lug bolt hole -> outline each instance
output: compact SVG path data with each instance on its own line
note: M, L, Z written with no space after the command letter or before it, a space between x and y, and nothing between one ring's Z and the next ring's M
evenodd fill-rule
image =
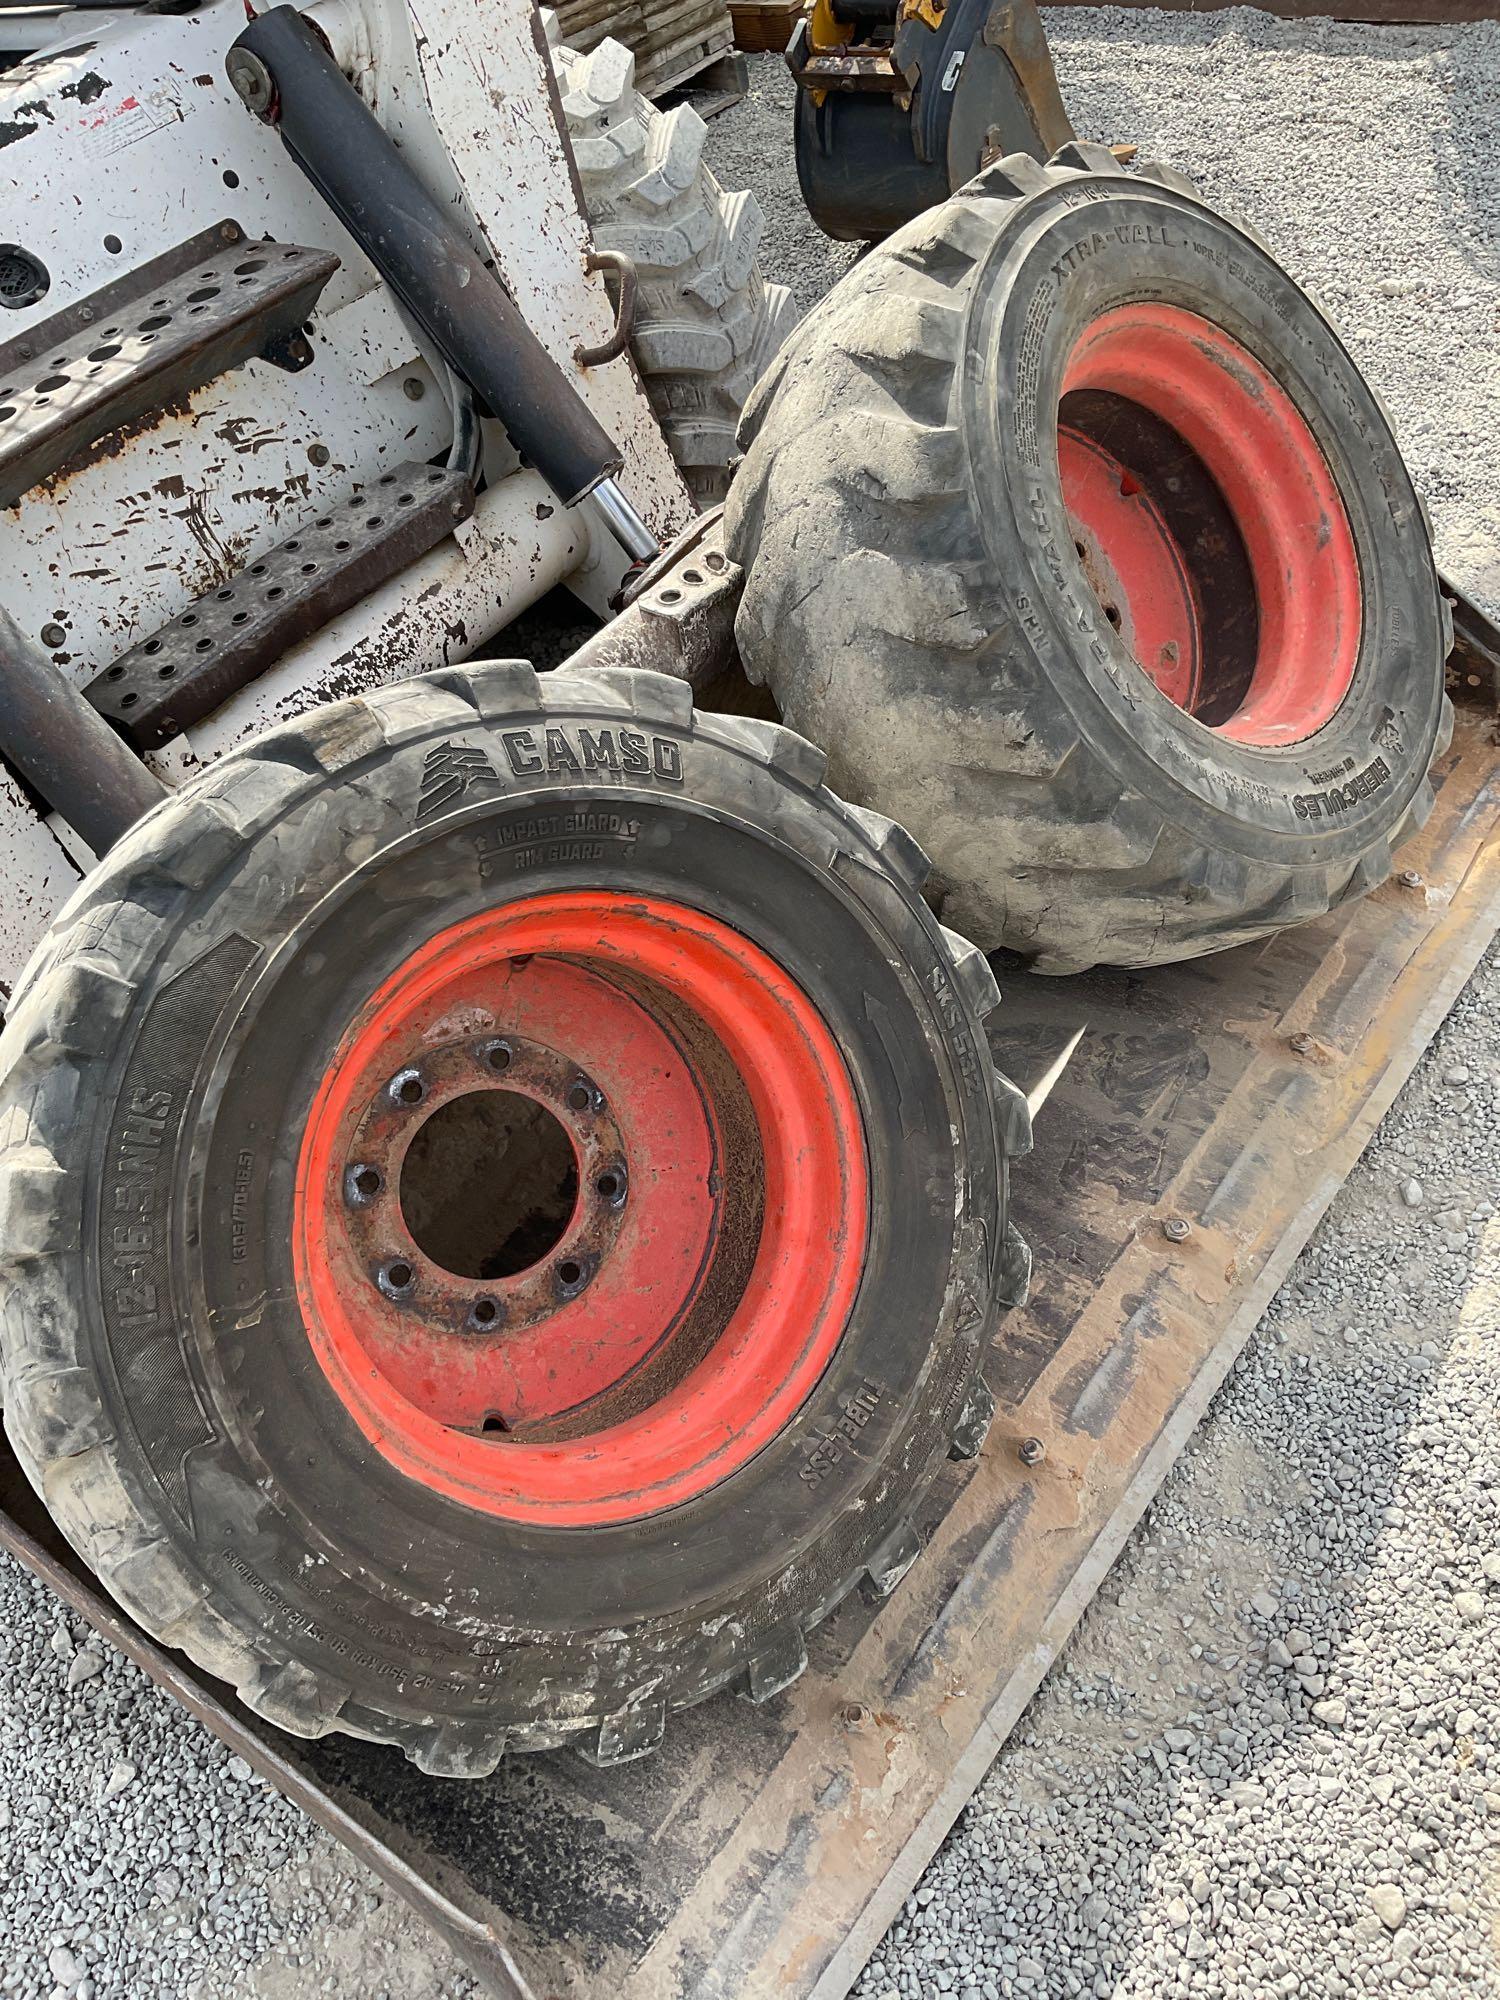
M1119 629L1121 622L1121 615L1117 606L1107 604L1104 608L1106 617L1114 629Z
M394 1103L409 1108L418 1104L426 1097L426 1084L416 1071L408 1069L397 1074L387 1087L387 1094Z
M596 1180L596 1191L607 1201L615 1201L622 1197L624 1192L624 1183L623 1176L614 1170L601 1173Z
M403 1297L411 1291L415 1282L415 1271L409 1263L401 1259L394 1259L382 1266L378 1274L379 1288L388 1296L394 1298Z
M493 1326L499 1318L499 1309L495 1300L485 1297L474 1300L469 1317L472 1326L482 1329Z
M510 1066L513 1059L513 1052L509 1044L501 1040L484 1045L480 1052L481 1061L491 1070L498 1073L503 1072Z
M573 1083L569 1088L566 1095L566 1102L572 1108L579 1111L602 1107L602 1100L587 1083L580 1080Z
M509 1427L502 1416L496 1412L491 1412L484 1417L481 1427L484 1434L503 1434L508 1432Z
M590 1274L589 1266L576 1258L568 1258L559 1262L555 1268L559 1291L564 1296L572 1296L582 1290Z
M380 1191L383 1185L383 1178L378 1169L367 1164L349 1168L345 1178L345 1189L346 1199L355 1205L362 1205L373 1199Z

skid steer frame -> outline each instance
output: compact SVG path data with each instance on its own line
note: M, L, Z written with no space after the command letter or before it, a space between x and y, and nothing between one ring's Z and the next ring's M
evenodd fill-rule
M1453 743L1436 768L1437 808L1395 877L1370 898L1263 944L1143 974L1103 970L1064 983L1004 969L995 1041L1011 1074L1034 1086L1082 1029L1013 1193L1019 1226L1044 1249L1029 1306L1007 1318L987 1369L998 1410L985 1450L972 1468L954 1466L923 1509L925 1556L878 1606L849 1601L812 1636L810 1668L782 1699L759 1708L721 1696L680 1717L662 1754L622 1769L591 1770L562 1754L507 1761L492 1778L468 1784L426 1778L391 1749L334 1737L309 1744L278 1736L111 1606L57 1534L5 1445L0 1446L0 1543L423 1914L497 1994L524 2000L565 1992L580 2000L844 1995L994 1758L1306 1241L1500 925L1500 775L1494 703L1500 632L1459 595ZM574 665L664 662L701 686L722 666L738 581L709 520L640 581L633 604Z

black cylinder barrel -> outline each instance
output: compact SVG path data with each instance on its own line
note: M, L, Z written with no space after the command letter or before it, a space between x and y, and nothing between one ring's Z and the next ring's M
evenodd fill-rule
M102 854L142 815L166 795L166 788L6 612L0 609L0 756L98 854Z
M565 505L571 505L622 467L623 455L527 324L514 302L481 260L467 236L424 187L377 119L340 71L322 37L293 6L276 6L252 21L232 46L227 68L236 88L258 115L278 126L288 151L443 358L502 422L518 452L536 468ZM270 90L256 92L254 66L235 59L243 51L268 72Z

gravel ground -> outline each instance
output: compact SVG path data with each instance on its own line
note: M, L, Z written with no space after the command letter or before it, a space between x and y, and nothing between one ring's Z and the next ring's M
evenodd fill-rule
M861 2000L922 1995L1270 1996L1500 1996L1500 1225L1486 1196L1500 1184L1500 954L1490 955L1367 1152L1082 1627L860 1983ZM1500 175L1495 174L1500 28L1379 31L1234 13L1202 17L1113 12L1051 16L1057 64L1080 132L1161 152L1248 214L1327 303L1384 394L1434 512L1443 560L1475 594L1500 607ZM0 1993L30 2000L304 2000L463 2000L472 1983L362 1871L12 1565L0 1558ZM726 183L756 186L769 216L762 263L809 305L851 260L809 229L790 174L784 72L761 61L747 103L714 123L712 153Z
M1500 951L1492 951L1352 1175L1050 1677L863 1977L859 2000L951 1993L959 2000L1076 1995L1132 2000L1182 1995L1380 2000L1409 1991L1449 2000L1500 1996L1500 1220Z

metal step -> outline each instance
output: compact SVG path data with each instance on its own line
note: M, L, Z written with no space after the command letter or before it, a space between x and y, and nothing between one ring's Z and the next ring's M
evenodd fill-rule
M473 511L475 492L465 473L419 463L402 463L326 511L97 674L84 690L87 700L143 752L165 744L264 672L294 644L317 631L449 535Z
M239 223L226 220L0 346L0 507L6 507L77 459L88 448L152 412L180 402L205 383L256 355L293 370L306 365L313 353L300 329L340 260L334 253L281 242L248 242Z

